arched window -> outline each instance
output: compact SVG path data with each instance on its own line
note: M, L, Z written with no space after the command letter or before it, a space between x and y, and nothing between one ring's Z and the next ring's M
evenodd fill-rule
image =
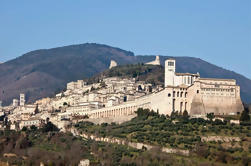
M183 108L183 102L181 102L180 105L180 111L182 114Z
M175 97L175 91L173 91L173 97Z
M185 92L185 99L187 96L187 92Z
M179 97L179 92L177 92L177 97Z

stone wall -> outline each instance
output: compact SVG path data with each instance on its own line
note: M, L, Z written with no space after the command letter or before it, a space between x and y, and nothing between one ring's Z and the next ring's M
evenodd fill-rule
M133 148L138 149L143 149L150 150L154 148L157 148L157 146L150 145L142 143L129 142L125 140L116 138L100 137L94 136L96 135L81 134L80 136L87 139L91 139L96 141L100 141L110 143L116 143L122 145L126 145ZM167 153L173 153L182 155L187 156L189 156L189 150L175 149L173 148L161 147L161 151Z
M200 82L196 82L194 85L193 92L192 96L188 97L193 100L191 102L190 114L205 114L213 112L216 115L237 114L235 113L240 112L244 109L242 103L240 96L240 87L236 85L233 85L234 81L231 81L233 80L223 82L223 80L219 80L223 84L214 84L215 79L212 79L210 84L208 83ZM210 82L210 79L207 79L208 82ZM196 86L198 87L200 88L196 88Z
M203 136L205 137L201 137L201 141L208 142L212 141L219 142L217 141L226 142L231 142L233 141L238 142L242 140L238 137L234 137L220 136Z

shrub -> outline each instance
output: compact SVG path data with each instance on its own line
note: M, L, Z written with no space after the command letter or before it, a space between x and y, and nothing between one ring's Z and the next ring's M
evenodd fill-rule
M195 151L197 155L203 157L203 158L207 158L210 154L210 153L209 149L207 145L203 143L197 143L195 146Z
M27 131L27 127L24 126L22 129L22 131Z
M240 121L245 122L250 121L250 118L248 109L246 109L241 113L240 120Z
M189 117L187 110L186 109L183 113L183 117L184 119L188 119Z
M37 130L37 127L34 125L33 125L29 128L33 131Z
M207 113L207 115L206 115L209 120L212 121L212 120L215 116L214 117L214 113Z
M41 130L44 132L55 131L59 131L59 130L55 125L50 122L46 123L48 124L45 124Z

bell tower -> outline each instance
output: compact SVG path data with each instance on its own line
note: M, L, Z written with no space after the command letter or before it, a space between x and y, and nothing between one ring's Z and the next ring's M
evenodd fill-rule
M174 80L176 69L176 63L175 59L167 59L165 62L165 87L170 86L174 86Z
M25 95L26 94L22 93L20 95L20 106L24 106L25 104Z

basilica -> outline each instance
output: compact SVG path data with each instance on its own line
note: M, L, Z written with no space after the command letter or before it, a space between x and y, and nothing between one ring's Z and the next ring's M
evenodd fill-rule
M236 85L236 80L232 79L201 78L199 73L194 74L190 73L176 73L176 63L175 59L169 59L165 61L165 85L163 89L154 91L154 92L138 97L131 101L125 102L115 106L107 107L91 111L89 115L95 118L104 117L125 115L129 115L134 113L139 107L146 108L157 111L161 114L170 115L173 111L177 112L182 113L186 110L190 115L205 115L208 113L213 113L216 115L232 115L242 111L243 107L242 102L240 96L240 86ZM151 65L160 65L155 63L154 63Z

